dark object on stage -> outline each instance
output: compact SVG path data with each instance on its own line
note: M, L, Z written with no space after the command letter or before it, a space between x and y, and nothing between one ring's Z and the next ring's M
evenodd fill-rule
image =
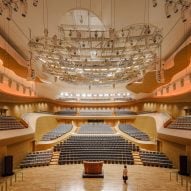
M179 158L179 172L177 172L181 175L189 176L187 175L189 175L187 171L187 156L184 155L180 155Z
M82 177L85 178L104 178L103 170L102 169L103 165L103 161L83 161L84 167L84 171Z
M3 176L10 176L14 174L13 171L13 156L11 155L6 156L4 157L3 172Z

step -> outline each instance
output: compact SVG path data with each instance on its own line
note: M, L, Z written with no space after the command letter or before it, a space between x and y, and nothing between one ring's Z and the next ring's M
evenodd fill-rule
M134 165L143 165L143 163L142 162L138 162L134 161Z

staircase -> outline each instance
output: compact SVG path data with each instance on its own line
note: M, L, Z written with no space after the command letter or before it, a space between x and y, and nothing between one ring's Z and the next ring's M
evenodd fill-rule
M50 162L50 165L58 165L58 163L60 152L56 151L57 152L53 152L53 154L52 158Z
M143 164L140 157L139 152L135 151L133 152L132 153L134 161L134 164L137 165L143 165Z

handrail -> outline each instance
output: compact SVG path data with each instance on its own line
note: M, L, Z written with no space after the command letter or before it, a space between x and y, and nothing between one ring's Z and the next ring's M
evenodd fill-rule
M16 183L19 177L19 175L21 175L21 179L23 182L23 171L20 169L16 169L15 171L14 169L14 174L11 176L6 177L1 180L3 181L0 181L0 191L9 191L9 187L13 185L13 179Z

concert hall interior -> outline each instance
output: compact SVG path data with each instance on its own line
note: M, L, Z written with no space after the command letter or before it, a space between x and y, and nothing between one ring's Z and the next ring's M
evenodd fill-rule
M186 191L191 190L191 41L191 0L53 0L0 0L0 191L7 191L135 191ZM127 185L123 180L123 166L127 165L128 175Z

